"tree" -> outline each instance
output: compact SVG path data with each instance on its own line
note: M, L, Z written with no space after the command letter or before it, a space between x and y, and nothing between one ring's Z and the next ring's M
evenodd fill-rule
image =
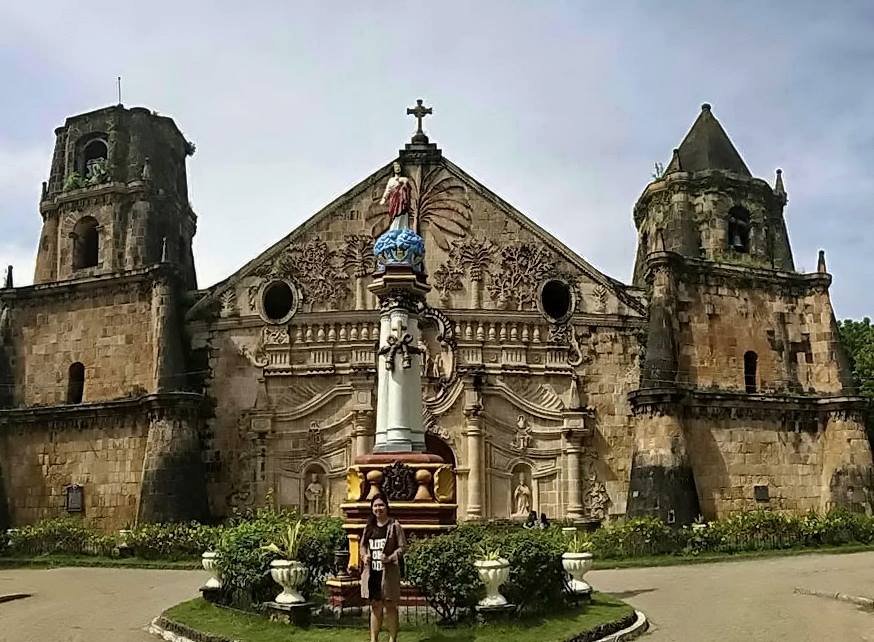
M874 449L874 326L866 316L862 321L846 320L839 322L838 327L841 340L847 352L858 395L869 398L869 404L866 421L869 438Z

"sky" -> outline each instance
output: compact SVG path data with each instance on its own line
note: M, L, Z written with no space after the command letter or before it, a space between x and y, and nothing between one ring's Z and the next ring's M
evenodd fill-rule
M636 239L631 210L658 162L665 163L707 101L754 174L772 183L776 167L782 168L789 199L786 215L797 270L814 271L818 249L825 248L838 318L874 317L874 168L874 3L868 2L510 2L340 2L164 2L65 2L2 3L0 18L0 265L14 264L17 285L30 284L41 222L37 209L41 182L47 178L56 128L67 116L116 103L116 76L122 75L124 105L148 107L172 118L198 149L188 163L190 199L199 218L194 250L200 288L224 279L346 190L395 157L416 126L404 111L420 97L434 110L424 129L448 157L606 274L630 282Z

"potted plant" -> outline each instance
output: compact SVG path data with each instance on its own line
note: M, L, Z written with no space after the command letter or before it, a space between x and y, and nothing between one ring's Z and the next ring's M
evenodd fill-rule
M306 568L297 558L300 545L302 521L298 520L293 526L289 525L286 533L280 537L279 545L271 543L262 549L280 555L280 559L273 560L270 564L271 576L276 583L283 587L283 591L273 600L279 604L300 604L306 601L299 589L305 580L307 572Z
M592 587L583 579L585 574L590 570L593 564L593 556L591 552L591 542L575 533L567 542L567 551L562 554L562 566L571 578L568 584L571 591L576 594L587 595L591 593Z
M473 563L480 577L486 588L486 596L478 602L478 607L500 607L508 604L507 600L499 591L499 587L509 579L509 561L502 557L499 549L488 549L484 546L479 549L478 559Z
M221 575L217 564L219 553L215 551L205 551L202 555L202 566L210 575L209 579L206 583L203 588L208 589L218 589L222 588Z

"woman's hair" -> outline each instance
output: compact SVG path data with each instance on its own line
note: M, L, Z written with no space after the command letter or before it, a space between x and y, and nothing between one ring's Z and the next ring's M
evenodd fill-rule
M540 516L540 520L541 524L548 525L549 525L549 521L545 513L541 513Z
M537 522L538 519L537 512L533 510L529 512L527 519L528 522L531 523Z
M390 507L388 499L381 491L370 500L370 506L371 508L367 523L365 527L361 543L364 544L369 540L372 533L377 527L376 517L372 510L374 502L378 500L382 500L386 508L386 514L390 516Z

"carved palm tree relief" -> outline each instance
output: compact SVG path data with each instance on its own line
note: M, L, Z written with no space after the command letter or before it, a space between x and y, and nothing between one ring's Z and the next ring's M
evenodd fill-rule
M448 251L452 240L466 235L470 229L472 221L472 209L468 200L466 187L442 166L438 166L428 169L414 166L409 177L412 188L411 208L414 221L413 228L420 234L424 233L425 223L428 231L440 248ZM376 237L387 229L389 224L388 205L378 203L382 195L375 192L372 204L365 216L365 222L371 234Z

